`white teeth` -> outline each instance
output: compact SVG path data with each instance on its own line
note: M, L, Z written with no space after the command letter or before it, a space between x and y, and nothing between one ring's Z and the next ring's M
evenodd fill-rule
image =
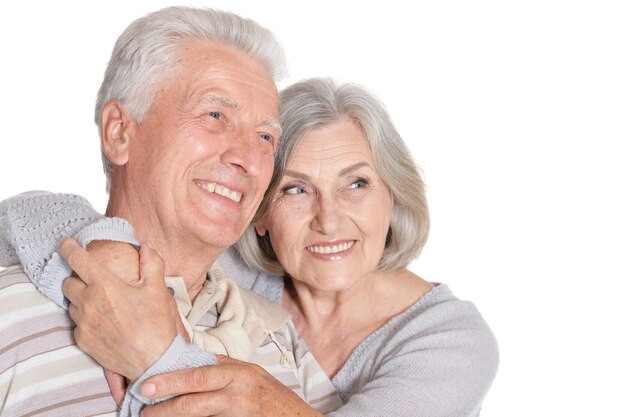
M233 200L231 201L240 202L242 195L242 193L232 190L224 186L212 183L197 183L200 187L209 192L217 194Z
M338 245L326 246L312 246L306 247L309 251L320 254L332 254L344 251L350 248L354 245L355 241L346 242Z

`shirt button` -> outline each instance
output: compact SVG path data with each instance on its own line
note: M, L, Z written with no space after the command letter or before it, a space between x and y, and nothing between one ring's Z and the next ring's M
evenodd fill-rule
M175 290L171 287L167 287L168 292L173 296L175 295Z

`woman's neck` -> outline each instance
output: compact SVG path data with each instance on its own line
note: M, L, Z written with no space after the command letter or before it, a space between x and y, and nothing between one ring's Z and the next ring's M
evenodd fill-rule
M312 288L296 280L287 280L282 304L292 314L294 323L300 335L305 341L311 351L328 375L332 377L339 371L352 352L364 339L383 326L392 318L404 311L431 289L432 285L407 270L400 270L386 273L379 272L374 276L363 277L355 286L344 291L331 293Z

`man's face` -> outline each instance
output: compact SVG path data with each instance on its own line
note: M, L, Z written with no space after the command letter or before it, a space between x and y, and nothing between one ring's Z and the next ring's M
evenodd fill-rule
M148 217L141 220L158 229L169 242L225 248L235 242L250 222L266 190L273 171L273 153L280 134L278 123L278 94L271 76L259 62L240 52L209 42L188 43L179 56L180 70L167 80L157 92L152 106L143 122L135 127L130 147L128 162L124 167L126 174L126 198L134 200L135 211Z

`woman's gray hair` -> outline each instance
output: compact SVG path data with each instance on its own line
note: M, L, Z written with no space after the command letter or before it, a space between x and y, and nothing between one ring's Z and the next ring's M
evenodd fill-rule
M286 76L286 64L283 48L271 32L254 21L228 12L207 8L169 7L149 14L132 22L120 36L117 41L106 69L104 79L98 93L95 111L95 120L102 138L101 116L105 104L112 100L120 100L136 123L141 123L152 104L157 87L176 72L179 67L177 63L178 53L186 42L195 40L215 42L235 48L260 61L276 82ZM110 187L110 178L113 171L113 165L102 151L104 170L107 177L107 192Z
M237 243L236 247L242 259L253 269L280 276L285 273L272 248L269 234L257 236L254 226L269 210L283 175L295 149L307 133L335 123L348 117L359 126L368 142L372 152L375 168L391 192L393 199L392 215L385 249L379 265L381 270L393 270L405 267L418 256L427 239L430 223L424 183L419 170L412 158L409 150L394 126L384 106L371 92L356 84L337 84L330 79L316 78L299 82L281 91L280 121L283 131L276 151L274 173L267 192L251 225Z

